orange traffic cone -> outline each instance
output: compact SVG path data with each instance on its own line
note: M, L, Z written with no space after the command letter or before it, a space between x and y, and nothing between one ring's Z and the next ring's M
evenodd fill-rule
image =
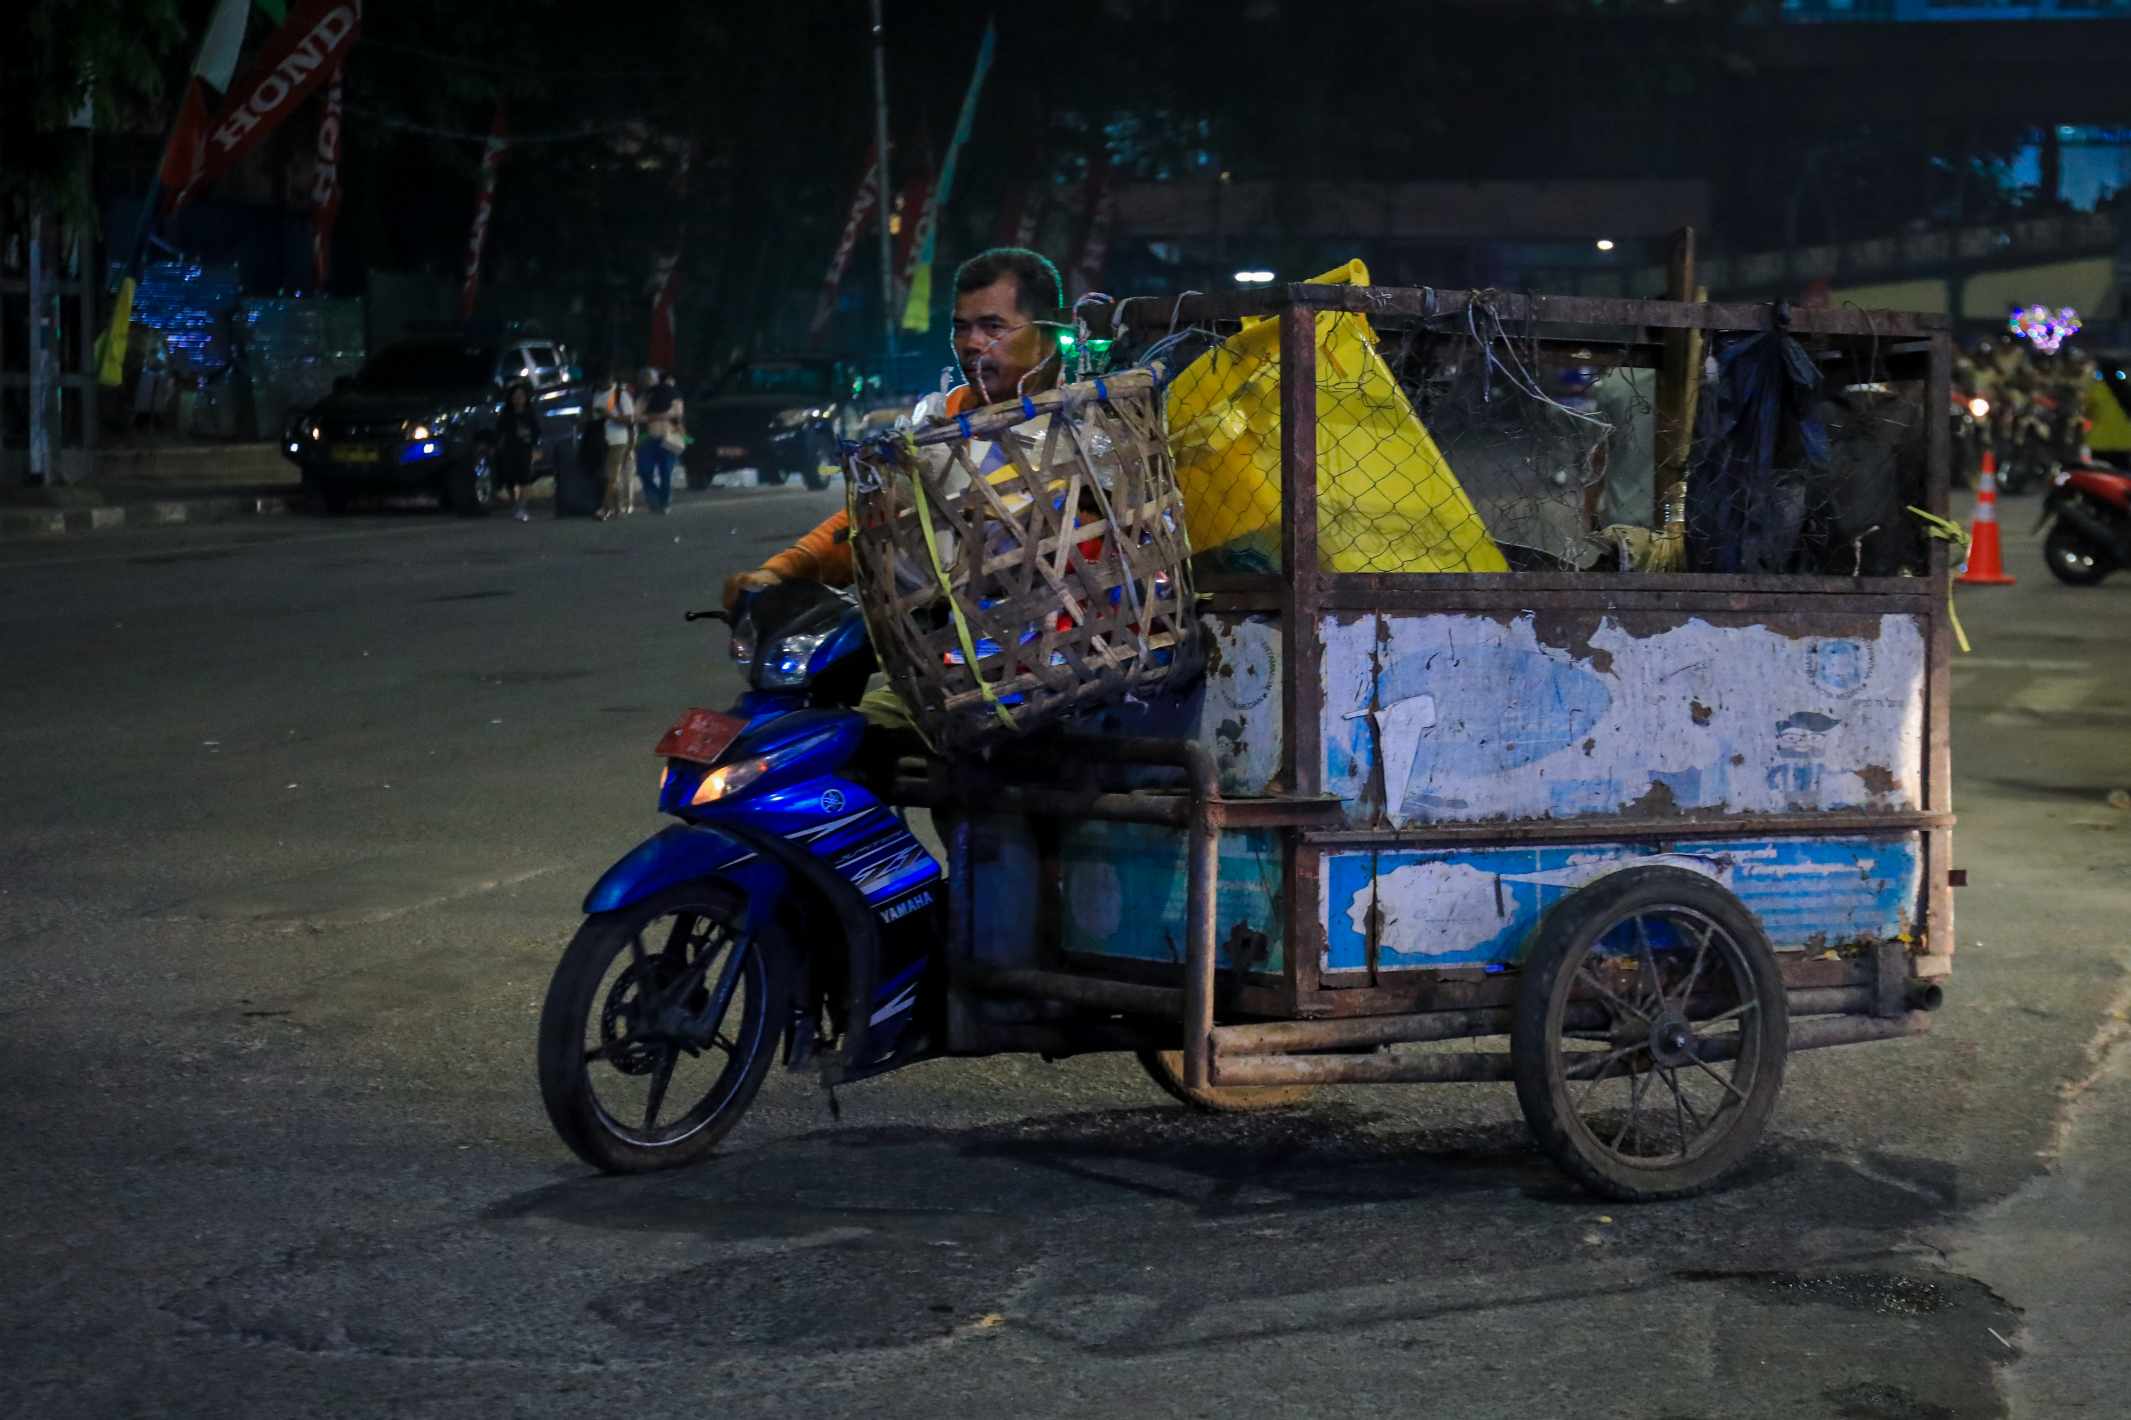
M1986 450L1982 453L1978 486L1971 524L1971 544L1967 562L1956 582L1965 585L2011 586L2017 580L2005 572L1997 513L1996 464L1994 453Z

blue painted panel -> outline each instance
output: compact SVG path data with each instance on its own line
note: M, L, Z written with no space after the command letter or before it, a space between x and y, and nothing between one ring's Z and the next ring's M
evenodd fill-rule
M1779 951L1898 936L1910 930L1921 879L1920 840L1908 836L1682 842L1655 854L1646 845L1602 844L1524 848L1358 853L1328 855L1324 872L1328 970L1366 969L1368 913L1375 906L1381 935L1379 971L1516 962L1542 913L1567 894L1599 877L1628 867L1662 864L1704 873L1727 887L1756 915Z
M1179 964L1185 959L1186 835L1182 830L1139 824L1089 822L1069 826L1062 836L1061 853L1066 914L1062 940L1068 952ZM1282 860L1278 830L1227 830L1220 841L1216 934L1223 943L1238 923L1268 936L1269 955L1255 970L1279 972L1285 960L1279 901L1282 879ZM1225 950L1218 959L1222 966L1230 964Z

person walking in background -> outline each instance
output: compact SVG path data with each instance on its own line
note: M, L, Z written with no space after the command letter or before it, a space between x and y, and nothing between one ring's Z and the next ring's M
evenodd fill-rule
M530 387L522 380L508 386L497 428L496 473L510 493L514 520L528 522L527 493L534 476L533 461L540 442L540 423L538 414L532 409Z
M636 467L648 504L655 513L666 514L670 508L673 475L686 440L683 431L684 404L675 385L658 371L647 366L640 374L641 397Z
M636 404L631 392L617 375L608 378L595 396L595 407L602 421L604 446L604 490L602 504L597 514L601 520L610 520L634 511L634 487L631 481L630 456L635 436Z

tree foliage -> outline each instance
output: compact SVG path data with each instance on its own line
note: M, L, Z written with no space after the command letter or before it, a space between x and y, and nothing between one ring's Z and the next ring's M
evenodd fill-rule
M166 60L184 37L177 0L28 0L17 14L18 38L0 46L0 185L36 205L49 207L72 219L86 217L94 208L82 168L80 145L67 136L75 117L87 106L95 128L106 131L138 125L163 92Z

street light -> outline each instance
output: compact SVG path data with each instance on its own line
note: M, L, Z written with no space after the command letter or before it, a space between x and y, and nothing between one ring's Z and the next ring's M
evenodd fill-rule
M1262 284L1272 282L1275 278L1275 273L1267 270L1240 270L1235 273L1234 279L1240 284Z
M1609 252L1615 249L1615 245L1614 241L1608 238L1600 238L1595 242L1596 249L1601 252Z

